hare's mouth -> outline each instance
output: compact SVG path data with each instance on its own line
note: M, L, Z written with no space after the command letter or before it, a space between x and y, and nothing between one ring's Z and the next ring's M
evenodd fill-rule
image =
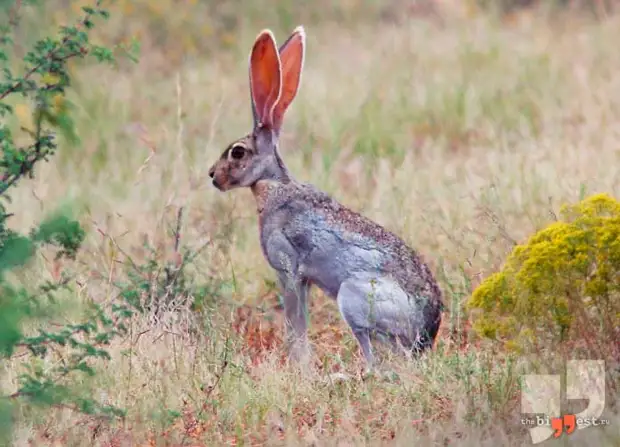
M212 182L213 186L217 188L218 190L223 191L224 191L223 187L220 185L216 179L213 179Z
M217 177L214 177L212 181L213 186L214 186L219 190L223 192L225 192L240 186L240 182L236 180L226 179L225 178L223 182L217 180Z

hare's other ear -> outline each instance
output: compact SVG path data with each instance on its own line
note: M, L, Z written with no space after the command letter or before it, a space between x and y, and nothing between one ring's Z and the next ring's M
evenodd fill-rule
M303 26L298 26L284 44L280 47L279 52L281 64L282 78L282 90L280 98L273 112L274 129L278 132L281 127L284 115L287 109L295 97L300 85L305 53L305 42L306 38Z
M260 123L269 127L273 127L273 110L279 99L281 94L281 66L278 52L273 34L268 30L263 30L257 37L251 52L249 64L250 89L255 126Z

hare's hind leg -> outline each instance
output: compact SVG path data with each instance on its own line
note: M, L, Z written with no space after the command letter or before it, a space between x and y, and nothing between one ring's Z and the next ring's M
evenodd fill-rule
M372 368L374 360L371 344L371 334L375 333L385 335L390 340L395 341L400 338L408 338L414 328L418 312L411 305L409 298L402 288L391 279L383 277L375 277L371 275L360 275L342 283L338 292L337 301L342 315L351 328L358 341L369 367Z
M372 368L374 361L374 357L370 339L370 333L372 326L369 322L367 316L368 313L362 298L362 294L359 285L354 282L345 282L340 287L337 298L337 302L341 313L344 319L350 327L358 342L367 364L368 368Z

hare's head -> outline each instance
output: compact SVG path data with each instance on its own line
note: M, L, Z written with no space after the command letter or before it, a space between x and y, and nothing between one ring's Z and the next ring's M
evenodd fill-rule
M235 188L253 186L258 180L268 180L289 181L289 175L278 153L278 141L280 130L285 112L295 97L300 84L305 52L305 32L302 26L296 28L278 51L273 34L268 30L262 31L255 40L249 59L249 72L251 103L254 123L252 132L230 144L209 170L209 175L213 180L214 186L223 191Z

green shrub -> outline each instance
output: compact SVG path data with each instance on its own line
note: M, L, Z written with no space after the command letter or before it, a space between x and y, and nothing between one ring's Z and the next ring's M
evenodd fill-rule
M516 246L501 271L489 276L474 292L467 306L471 310L481 311L474 319L474 328L482 336L503 342L508 348L522 352L532 349L566 350L574 353L575 348L584 348L588 355L618 355L617 341L620 336L620 203L604 193L588 198L574 205L562 207L560 219L532 236L526 244Z
M18 24L21 2L15 2L10 9L9 20L0 30L0 184L0 358L2 362L19 364L23 372L6 395L0 394L0 445L10 444L15 405L68 408L90 414L117 415L122 413L118 408L99 404L86 393L78 392L72 379L76 374L94 375L94 360L110 358L105 348L113 338L126 332L125 322L133 313L131 306L114 304L106 310L95 304L89 306L82 321L74 324L56 325L50 329L46 323L63 309L57 292L70 286L71 278L63 275L52 281L28 282L18 274L26 271L41 247L54 248L56 262L63 258L74 259L86 235L79 223L62 211L56 212L24 234L9 226L12 215L6 206L10 201L9 193L23 181L35 176L35 167L52 157L58 148L57 132L62 132L69 144L78 142L65 93L71 86L72 77L67 65L71 61L92 57L99 63L113 61L111 49L91 44L89 34L97 20L108 17L107 11L100 7L101 1L96 1L90 6L83 6L81 19L74 25L61 27L58 35L37 40L20 62L10 38ZM32 115L21 127L13 125L12 115L21 114ZM55 356L51 366L44 359ZM1 10L7 10L7 5L3 4Z

